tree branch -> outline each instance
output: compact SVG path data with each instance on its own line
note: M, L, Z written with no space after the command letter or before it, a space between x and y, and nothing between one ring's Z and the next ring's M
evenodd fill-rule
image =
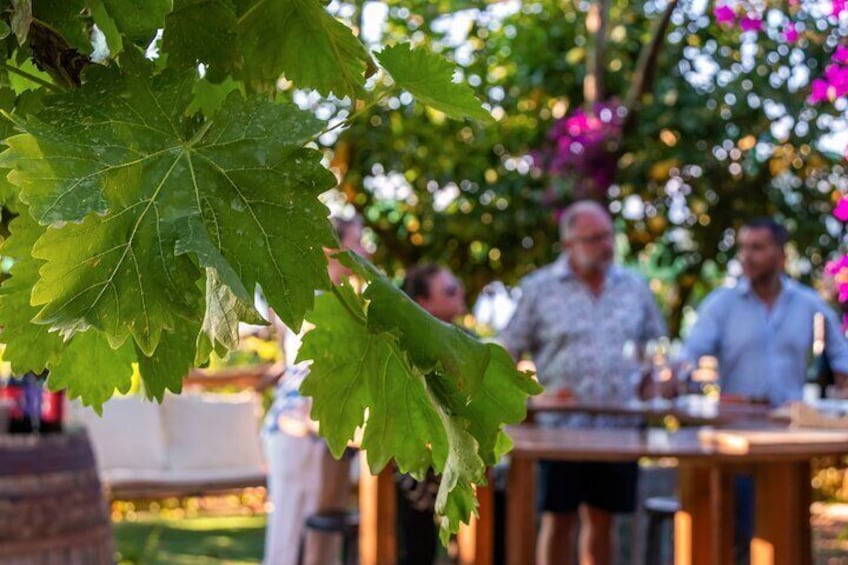
M604 99L605 93L604 75L605 67L606 44L609 15L609 0L596 0L589 8L586 18L586 28L590 37L587 58L587 70L583 83L584 103L587 108L591 108L597 102Z
M635 123L641 100L645 93L652 89L655 77L658 58L661 50L672 15L680 0L670 0L661 18L655 21L650 42L643 46L632 81L632 85L625 104L628 111L628 115L623 129L627 132Z

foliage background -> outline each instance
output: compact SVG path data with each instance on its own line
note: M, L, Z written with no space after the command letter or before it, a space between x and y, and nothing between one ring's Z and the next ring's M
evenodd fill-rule
M451 121L400 96L382 101L367 120L357 121L334 142L334 164L342 175L344 192L364 214L379 238L377 261L393 273L423 259L446 263L464 278L473 297L493 278L513 284L522 276L553 259L558 250L554 212L573 197L568 190L574 179L550 176L533 165L532 154L550 143L545 137L555 121L589 104L582 85L601 42L604 99L626 101L638 73L640 53L652 42L666 2L540 0L520 3L430 2L387 2L386 37L406 35L456 60L463 76L483 94L499 120L496 128ZM625 128L615 155L615 183L593 196L608 203L627 239L622 245L627 262L640 264L650 277L676 333L686 305L694 303L722 277L733 257L733 230L750 217L776 214L792 229L797 260L792 263L793 273L809 282L843 242L842 226L829 215L833 205L848 188L843 155L818 141L846 125L838 120L845 104L811 105L807 99L812 79L821 73L837 42L848 33L847 21L815 9L812 3L740 3L757 9L767 24L762 32L747 33L718 23L711 13L718 4L681 0L661 38L651 85L635 104L635 117ZM601 36L586 29L587 12L600 4L608 10L607 33ZM801 32L796 43L787 42L782 31L789 16ZM355 23L367 18L362 3L345 12Z

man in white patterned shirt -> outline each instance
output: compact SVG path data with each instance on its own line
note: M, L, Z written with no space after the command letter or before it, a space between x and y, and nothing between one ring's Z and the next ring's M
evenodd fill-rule
M515 314L498 339L517 358L524 353L532 354L540 380L548 394L567 391L582 401L605 402L634 400L637 396L638 383L632 377L636 368L623 354L627 341L638 345L665 335L666 328L650 290L640 276L614 264L614 234L612 221L607 211L596 202L580 201L566 210L560 221L560 237L564 252L556 261L525 278L521 285L522 293ZM595 462L557 462L541 461L539 467L539 488L538 505L542 518L537 547L537 564L570 563L573 553L572 541L574 531L580 524L579 553L581 563L610 563L612 559L612 514L634 511L638 470L636 463L618 464ZM557 420L538 418L541 425L604 426L629 425L619 419L580 416Z

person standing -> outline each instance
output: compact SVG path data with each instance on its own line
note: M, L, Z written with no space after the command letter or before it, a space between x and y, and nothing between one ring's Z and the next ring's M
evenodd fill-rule
M309 372L309 362L295 363L303 334L296 334L286 327L274 313L269 313L284 351L283 367L278 367L268 376L277 381L273 403L264 420L262 434L268 468L268 495L273 507L266 526L264 565L299 565L299 552L303 552L302 563L306 565L327 565L337 561L341 548L340 540L333 536L311 532L304 537L304 523L307 517L319 511L337 510L346 508L351 489L349 459L335 460L324 440L317 435L317 424L310 419L311 400L299 394L300 385ZM362 245L362 222L357 216L350 220L332 219L342 248L353 251L368 256ZM334 258L328 258L328 274L333 284L339 285L351 272Z
M717 358L720 390L723 396L732 395L743 401L765 402L775 406L802 399L808 364L816 332L824 333L824 354L834 373L837 386L844 388L848 371L848 346L835 313L814 290L785 276L785 247L790 237L786 228L771 218L757 218L744 224L737 235L737 249L744 276L735 287L715 289L704 299L684 345L684 355L695 365L703 355ZM740 475L734 480L735 518L734 539L737 560L746 561L753 531L754 485L750 476ZM820 320L820 329L814 329L816 319Z
M640 382L632 360L625 359L623 352L627 343L641 345L666 334L666 327L650 290L639 275L614 264L614 233L612 221L606 209L593 201L580 201L569 207L560 219L560 240L564 251L555 262L526 277L521 283L521 296L514 315L498 339L517 359L524 353L530 353L536 366L539 380L549 394L567 390L579 400L601 402L626 402L637 398ZM540 461L537 505L541 515L536 560L538 565L572 562L574 532L579 528L579 563L611 564L613 552L612 518L614 513L631 513L635 508L638 468L636 463L570 462ZM625 426L633 423L610 417L540 415L537 419L540 425L598 426Z

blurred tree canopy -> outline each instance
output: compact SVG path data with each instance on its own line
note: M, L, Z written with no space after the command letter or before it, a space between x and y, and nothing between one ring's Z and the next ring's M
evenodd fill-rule
M557 255L556 213L578 194L606 201L627 238L625 261L640 261L655 278L654 285L677 332L684 306L703 293L706 274L726 269L733 256L733 230L751 216L776 215L789 225L798 249L797 274L808 279L841 244L842 228L829 214L833 204L848 188L843 155L821 140L845 125L840 104L818 107L807 102L811 82L823 69L840 38L848 34L848 20L820 12L809 2L762 11L763 29L745 31L716 22L713 5L698 1L546 0L519 2L389 2L348 5L339 12L361 25L360 34L368 43L371 33L385 42L395 35L409 37L453 59L499 121L490 127L452 121L402 95L377 101L369 116L325 142L334 145L333 163L342 179L341 188L380 238L377 260L391 273L422 260L446 263L463 277L473 298L488 281L498 279L510 284ZM591 193L577 191L580 175L550 174L533 156L553 143L548 134L556 122L582 109L590 115L601 101L628 109L620 134L604 146L614 182ZM329 114L347 111L341 103L322 109ZM798 37L785 38L788 17Z

